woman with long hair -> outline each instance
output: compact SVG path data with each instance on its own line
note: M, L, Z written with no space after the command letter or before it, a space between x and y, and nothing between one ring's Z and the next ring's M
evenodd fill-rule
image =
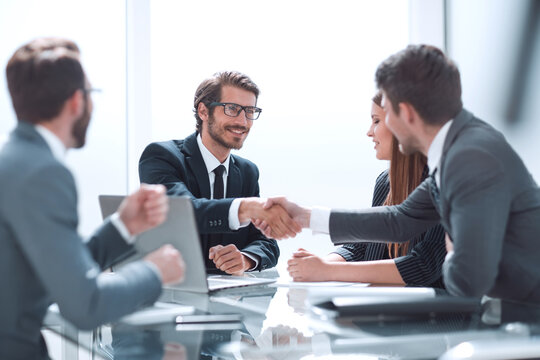
M446 253L445 244L445 233L441 225L437 225L416 238L404 243L362 243L348 244L338 248L323 259L304 249L299 249L288 262L288 271L294 281L338 281L395 284L402 284L443 288L442 267ZM377 177L373 198L372 206L397 205L404 201L413 190L427 177L428 173L425 156L421 154L405 155L400 152L398 142L387 127L384 120L386 115L381 105L382 95L379 91L372 99L371 125L367 135L372 138L375 144L376 156L378 160L390 160L390 167Z

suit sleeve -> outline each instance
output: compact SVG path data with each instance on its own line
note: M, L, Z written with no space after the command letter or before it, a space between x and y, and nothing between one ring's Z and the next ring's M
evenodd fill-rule
M102 269L108 268L119 260L123 259L127 255L133 254L135 250L133 246L128 244L118 231L116 227L107 219L94 233L86 242L87 247L90 252L93 259L100 267Z
M146 262L131 263L114 274L101 272L101 268L92 257L94 253L102 268L126 248L119 234L112 231L110 224L103 227L87 245L82 241L77 232L78 221L77 212L77 196L74 181L68 170L59 164L41 168L20 184L20 201L14 204L10 213L13 230L28 261L53 301L57 303L63 316L79 328L90 329L123 316L155 301L161 293L161 281ZM111 255L107 254L110 249Z
M442 189L441 195L445 196L451 210L449 219L451 235L454 245L454 254L444 263L443 270L445 284L449 292L455 295L479 297L489 292L495 283L502 254L503 242L505 235L511 200L511 193L505 184L506 180L502 165L494 156L482 150L475 149L462 151L447 158L448 165L443 174Z
M197 225L201 234L232 232L229 225L228 216L229 209L232 203L233 199L221 199L217 200L213 199L198 198L193 195L188 186L188 178L186 166L180 162L180 158L173 153L173 149L169 149L161 143L153 143L148 145L141 156L139 163L139 176L141 183L154 184L163 184L167 189L167 195L172 196L187 196L191 198L194 207Z
M429 184L424 180L402 204L393 206L381 206L355 211L332 210L330 217L330 236L334 244L339 244L361 242L405 242L419 235L437 224L440 219L429 194Z
M405 283L410 285L425 286L429 286L438 280L442 275L442 266L446 255L445 238L445 233L444 229L440 224L427 231L411 250L407 255L396 258L395 263L400 274Z
M365 255L368 243L362 243L346 244L333 250L331 253L335 253L341 256L347 261L365 261Z
M277 264L280 253L280 251L276 240L268 238L257 229L253 224L249 224L248 227L249 234L248 235L248 244L240 250L246 252L257 255L260 259L260 260L257 270L262 270L273 267ZM260 195L258 180L259 176L258 170L254 164L251 169L254 173L246 176L246 178L253 182L253 191L249 196L259 197Z

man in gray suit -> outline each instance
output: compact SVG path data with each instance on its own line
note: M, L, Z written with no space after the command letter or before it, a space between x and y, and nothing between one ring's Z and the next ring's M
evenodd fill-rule
M166 245L147 256L143 261L132 263L113 274L101 272L131 248L134 236L165 221L168 206L164 186L146 185L125 199L117 213L104 223L85 244L77 233L77 193L73 177L63 162L66 149L83 147L92 109L89 84L79 61L79 50L73 42L61 39L37 39L19 48L10 59L6 69L7 81L18 123L0 153L0 359L48 359L47 349L40 330L47 308L53 302L57 302L62 315L80 329L90 329L123 316L155 301L161 293L161 284L179 282L183 276L183 265L179 252L170 245Z
M300 207L282 198L272 200L267 205L277 203L285 207L303 227L329 234L335 244L363 241L399 242L409 240L440 221L447 233L447 257L443 267L444 282L448 291L455 295L478 297L485 295L512 301L540 303L540 190L522 161L500 133L462 108L460 75L457 66L438 49L430 46L410 46L390 57L379 66L376 73L377 86L384 92L383 105L386 112L386 123L399 141L401 151L407 155L419 151L427 156L431 175L400 205L356 211L345 211ZM258 221L255 224L267 232L267 225Z

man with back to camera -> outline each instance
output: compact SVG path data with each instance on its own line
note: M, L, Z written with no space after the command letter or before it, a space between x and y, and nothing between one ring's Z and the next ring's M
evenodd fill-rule
M79 148L83 146L92 111L91 89L79 59L79 50L76 44L68 40L56 38L40 38L23 45L13 54L6 68L7 82L18 123L0 152L0 248L0 350L0 359L48 359L47 348L40 331L47 308L51 303L56 302L63 317L81 329L90 329L119 318L155 301L161 293L162 283L174 283L182 280L184 269L180 253L170 245L166 245L145 257L143 261L131 263L113 274L100 272L132 248L134 236L162 223L166 217L168 206L164 186L145 185L124 200L116 213L99 228L87 243L83 243L77 232L77 193L73 176L64 164L65 152L70 148Z
M301 229L279 205L263 210L264 199L259 199L258 170L255 164L231 153L231 149L241 148L255 120L260 116L261 109L256 106L259 93L257 85L247 76L238 72L231 71L218 73L200 84L195 94L194 109L196 120L196 132L184 139L153 143L144 150L139 163L140 182L166 185L168 195L185 195L192 198L207 268L220 270L230 274L240 275L249 270L261 270L275 266L279 256L279 249L275 241L267 238L249 222L253 218L263 218L274 225L269 237L279 238L296 235Z
M418 151L427 156L430 175L401 205L354 211L347 211L300 207L282 198L271 199L267 205L280 204L303 226L319 232L328 233L335 244L359 241L405 241L440 221L447 233L447 257L442 269L446 289L453 295L478 297L485 295L513 302L540 303L540 190L520 158L506 141L503 135L462 108L460 74L454 63L435 47L424 45L412 45L390 57L379 66L376 73L377 86L383 91L383 105L387 114L386 123L399 141L401 152L408 154ZM267 233L271 227L261 221L254 222Z

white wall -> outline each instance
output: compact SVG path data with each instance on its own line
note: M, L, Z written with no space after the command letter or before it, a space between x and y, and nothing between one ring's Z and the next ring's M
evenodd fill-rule
M445 0L409 0L409 10L408 14L409 32L409 42L412 44L428 44L436 46L445 50Z
M126 89L125 42L125 3L120 1L96 0L92 1L70 0L5 0L0 3L0 62L2 69L0 80L0 133L9 132L17 123L12 109L5 78L5 67L9 58L18 47L36 37L47 36L61 36L74 40L81 48L83 65L93 86L102 89L102 93L94 94L94 113L88 134L87 144L84 149L69 151L67 159L68 166L74 171L79 190L80 231L87 236L101 222L97 196L102 193L126 193Z

